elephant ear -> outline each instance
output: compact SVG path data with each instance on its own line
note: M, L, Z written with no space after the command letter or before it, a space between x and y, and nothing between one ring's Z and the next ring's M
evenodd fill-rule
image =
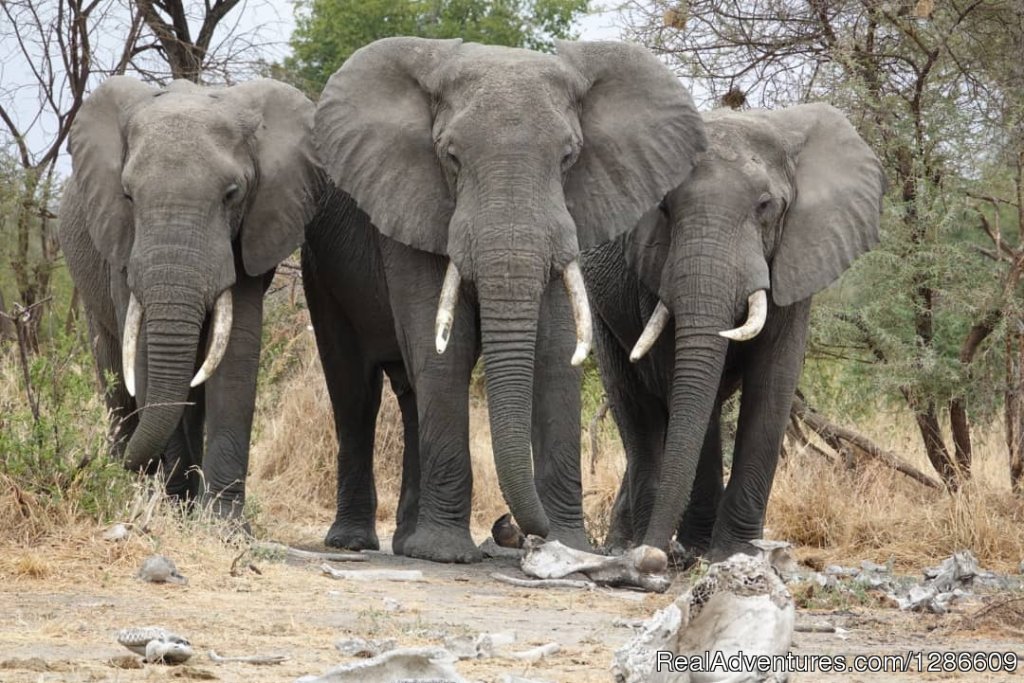
M119 270L125 267L131 251L133 239L132 211L130 203L124 195L121 175L125 152L124 130L133 108L142 101L152 98L158 91L133 78L125 76L114 76L105 81L85 100L72 125L69 136L69 148L72 160L73 178L81 195L90 237L97 249L109 263Z
M580 102L580 121L583 139L582 149L565 182L566 204L576 224L580 249L597 245L633 228L645 213L660 202L667 192L682 183L707 145L703 122L689 94L672 72L641 46L626 43L556 41L558 55L582 75L586 86Z
M381 39L358 50L330 78L322 94L315 116L315 146L331 178L339 188L351 195L384 235L417 249L442 254L447 252L448 225L455 207L434 148L432 129L432 93L436 91L439 68L459 47L461 40L438 40L404 37Z
M644 286L653 293L661 295L661 283L671 281L664 272L666 261L671 245L671 230L669 217L662 203L643 215L634 229L626 234L624 240L624 252L627 263L636 272ZM664 296L663 300L671 300L670 296Z
M232 99L248 112L255 114L257 121L251 143L258 171L257 187L251 196L241 227L241 248L245 271L252 276L265 273L286 258L302 243L306 223L313 217L324 183L312 140L314 104L294 87L269 79L258 79L224 89L223 97Z
M885 174L878 159L841 111L824 103L794 106L764 115L790 141L795 162L796 199L788 209L780 241L771 265L772 295L776 305L785 306L807 298L834 282L855 259L878 243L882 198L886 189Z

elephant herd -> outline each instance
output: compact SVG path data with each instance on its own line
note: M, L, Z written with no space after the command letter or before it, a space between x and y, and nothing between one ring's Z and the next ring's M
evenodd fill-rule
M60 238L70 273L82 295L98 368L105 381L116 453L130 470L164 471L168 493L209 503L225 519L242 516L261 336L263 297L277 264L301 245L302 277L338 435L337 515L325 543L352 549L378 548L373 460L375 425L385 373L398 396L406 436L394 552L447 563L479 560L470 532L469 384L473 366L483 357L494 458L502 495L522 530L586 549L580 469L580 365L593 346L627 456L627 468L613 511L609 548L678 543L713 560L744 550L760 535L781 441L802 364L811 298L877 242L885 179L875 156L840 111L819 103L778 110L698 113L680 81L641 46L614 42L557 42L557 54L461 42L402 37L379 40L360 49L331 77L316 105L292 87L267 79L216 89L178 80L159 90L127 77L112 77L84 102L70 134L73 169L61 207ZM729 483L723 484L721 404L741 389L739 420Z

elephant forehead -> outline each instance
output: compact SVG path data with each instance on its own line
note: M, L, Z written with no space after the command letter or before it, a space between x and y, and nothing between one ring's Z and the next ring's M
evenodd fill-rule
M128 128L128 145L167 140L172 141L177 145L186 145L190 142L197 142L202 138L213 137L223 145L230 145L234 142L240 142L244 136L240 120L214 96L195 93L181 93L167 92L151 101L148 106L140 107L131 118ZM208 140L203 140L203 144L208 144Z
M706 130L709 142L707 153L709 157L728 162L737 163L750 170L755 168L764 169L769 167L782 168L788 157L785 141L768 123L755 118L733 115L726 117L708 119Z
M569 97L571 74L561 60L553 56L523 49L492 46L469 45L465 47L465 52L446 69L442 82L441 97L457 106L525 106L568 101Z

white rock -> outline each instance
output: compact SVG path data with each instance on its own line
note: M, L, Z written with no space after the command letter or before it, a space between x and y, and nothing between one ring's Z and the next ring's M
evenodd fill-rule
M444 648L427 647L425 648L406 648L394 650L368 660L337 667L320 676L305 676L297 679L295 683L391 683L404 680L442 680L448 683L466 683L465 679L458 673L454 666L456 658Z

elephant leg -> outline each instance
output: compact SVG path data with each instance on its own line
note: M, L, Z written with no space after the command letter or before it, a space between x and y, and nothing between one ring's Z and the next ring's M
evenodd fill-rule
M169 441L162 458L167 494L184 503L191 504L199 498L203 490L202 472L204 431L205 397L204 386L200 386L189 392L189 401L192 405L186 406L181 421Z
M708 559L713 563L737 552L757 552L748 542L762 536L765 512L784 434L802 366L810 306L810 300L782 308L770 304L766 325L759 336L746 344L741 359L744 368L739 420L730 479L723 495L713 533Z
M351 322L341 312L341 306L330 294L327 285L321 281L306 249L303 249L303 280L311 319L316 336L318 350L331 403L338 446L336 516L323 541L327 546L355 550L378 550L380 546L375 528L377 504L373 465L376 420L380 402L382 383L382 370L366 358Z
M567 293L560 279L548 284L541 303L534 371L532 422L532 445L535 481L538 493L551 524L548 538L581 550L592 551L584 526L580 461L581 370L570 364L576 341L575 326Z
M438 354L435 348L434 323L446 262L443 258L410 249L393 242L384 242L383 250L399 342L408 374L414 388L419 429L420 489L419 510L415 531L404 542L402 550L407 556L442 562L475 562L483 559L469 532L473 480L469 448L469 381L478 352L475 309L464 288L455 309L454 322L445 354Z
M723 492L722 444L721 439L721 398L719 398L713 410L705 436L696 472L693 491L677 531L677 542L695 556L704 553L710 545L718 508Z
M619 430L627 460L627 468L613 510L612 525L605 543L610 548L627 547L642 540L650 518L658 482L658 474L663 453L667 416L664 402L647 389L636 365L629 362L628 355L603 321L599 318L595 323L595 337L599 364L612 412Z
M633 543L633 512L629 506L629 464L619 484L619 489L615 496L615 501L612 505L611 518L608 523L608 532L604 540L604 551L611 555L620 555L630 549Z
M247 473L261 341L263 295L272 273L259 277L240 276L233 288L233 321L228 344L223 360L205 385L207 447L202 466L207 496L214 512L220 518L238 520L242 519L245 496L245 480Z
M396 517L396 530L391 543L394 554L404 554L405 541L415 532L419 512L420 484L419 425L415 395L401 364L386 364L385 371L391 380L392 386L398 400L403 422L404 444L401 490Z

